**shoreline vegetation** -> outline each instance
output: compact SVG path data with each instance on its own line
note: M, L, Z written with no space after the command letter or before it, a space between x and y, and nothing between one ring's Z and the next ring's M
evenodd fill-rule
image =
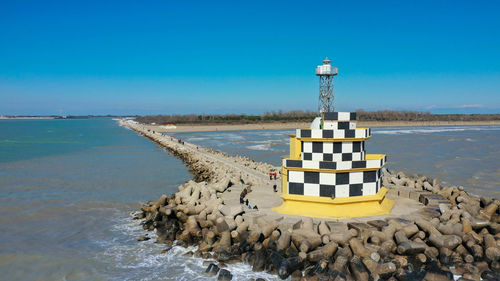
M308 128L313 119L319 115L316 112L295 110L287 112L269 112L262 115L231 114L221 115L197 115L193 114L183 115L161 115L141 116L134 119L137 122L148 126L148 128L160 132L197 132L220 131L249 130L262 130L285 129ZM372 111L370 112L359 110L357 112L358 127L389 127L412 126L456 126L479 125L500 125L500 114L431 114L427 112L405 111ZM173 123L175 126L165 126Z
M236 114L224 114L226 115L214 114L207 115L203 114L167 115L152 115L135 117L135 121L145 124L150 124L154 123L159 124L218 124L247 124L275 122L279 122L283 123L290 122L312 122L314 118L318 117L319 113L311 111L292 110L287 112L279 111L266 112L260 115ZM448 122L481 121L500 121L500 114L432 114L428 112L410 111L393 111L389 110L375 111L356 110L357 121L384 122L390 121L411 122Z
M392 211L390 215L342 220L334 219L320 219L297 216L289 216L275 213L269 210L281 202L274 201L278 194L272 191L268 179L268 172L276 167L239 156L232 157L218 151L201 147L167 136L135 122L120 120L120 125L128 127L160 145L180 159L189 167L195 178L179 187L175 194L163 195L156 201L148 201L133 218L140 220L144 229L156 233L139 237L138 242L154 238L157 243L165 245L164 254L175 245L186 247L194 245L197 249L183 255L203 258L208 266L205 272L207 276L218 276L218 280L232 280L232 275L225 265L235 263L248 263L254 272L263 271L278 276L282 279L301 280L333 280L337 281L358 280L454 280L458 275L463 280L500 280L500 201L493 198L471 196L460 186L443 186L435 179L417 175L411 176L383 169L382 183L389 189L387 196L411 211L407 215ZM258 210L246 208L237 198L247 198L259 206ZM417 210L408 206L419 205Z

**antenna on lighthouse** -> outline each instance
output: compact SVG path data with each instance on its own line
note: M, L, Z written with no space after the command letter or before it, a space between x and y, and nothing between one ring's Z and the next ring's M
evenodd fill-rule
M320 77L319 94L319 106L318 108L320 113L329 112L334 112L334 98L333 87L334 89L333 76L338 75L338 71L337 67L331 67L331 59L330 61L327 56L323 61L323 65L316 66L316 75Z

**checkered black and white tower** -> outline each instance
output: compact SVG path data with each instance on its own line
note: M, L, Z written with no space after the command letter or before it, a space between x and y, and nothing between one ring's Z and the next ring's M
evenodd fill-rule
M295 135L290 135L290 155L282 160L282 197L284 201L282 205L273 209L279 213L331 218L341 218L377 215L390 213L394 202L385 197L387 189L381 186L381 170L386 162L386 154L367 154L365 150L365 143L371 136L371 130L367 128L356 128L356 113L333 111L333 76L337 74L337 70L332 70L329 59L324 59L324 64L316 69L316 73L320 76L320 81L324 80L320 86L320 107L321 117L317 117L312 123L309 129L297 129Z
M324 112L323 117L323 128L313 125L311 129L297 129L293 141L294 145L299 146L289 158L283 160L283 166L287 172L287 193L299 195L329 197L333 198L358 196L375 195L381 188L381 169L385 163L386 156L381 154L371 155L366 154L365 147L365 142L371 135L371 130L367 128L356 128L356 113L344 112Z

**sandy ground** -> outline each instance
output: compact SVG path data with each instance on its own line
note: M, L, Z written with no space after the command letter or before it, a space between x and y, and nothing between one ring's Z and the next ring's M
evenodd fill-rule
M280 219L282 218L292 224L301 219L301 216L281 214L272 211L272 208L281 205L283 201L280 197L282 192L274 192L272 186L273 184L277 184L279 190L281 190L281 185L279 180L275 181L271 180L268 185L260 186L253 186L251 191L247 196L250 206L258 205L259 211L254 213L255 216L265 216L267 220ZM313 218L313 220L318 222L322 220L327 221L358 222L365 222L378 219L383 220L390 218L401 218L409 220L413 220L426 217L422 213L425 206L419 202L406 198L388 196L388 198L396 201L390 213L391 214L365 217L342 219ZM225 204L229 206L235 206L240 205L239 201L239 197L245 185L238 184L230 187L222 195Z
M159 125L146 125L147 128L158 132L169 132L173 133L186 132L202 132L225 131L254 130L271 130L290 129L309 128L310 124L309 122L293 122L291 123L272 123L250 124L236 124L238 125L226 124L188 125L180 125L173 129L167 129ZM419 121L412 122L394 121L383 122L375 121L357 121L357 128L370 127L388 127L411 126L456 126L479 125L500 125L500 120L495 121L438 121L427 122Z

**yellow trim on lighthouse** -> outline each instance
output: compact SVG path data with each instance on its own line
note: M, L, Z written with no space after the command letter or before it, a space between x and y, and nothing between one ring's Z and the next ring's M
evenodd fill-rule
M281 174L282 180L282 194L287 194L288 192L287 186L288 178L288 174L287 170L283 165L282 167L282 176Z
M290 159L293 160L300 160L301 156L301 144L300 140L295 136L297 135L289 135L290 139Z
M286 180L284 180L284 191L281 197L284 201L283 204L271 210L283 214L307 216L313 217L335 219L343 219L357 217L371 216L389 214L394 204L394 201L386 198L387 188L382 187L376 195L360 196L340 198L334 198L285 194L286 186Z

